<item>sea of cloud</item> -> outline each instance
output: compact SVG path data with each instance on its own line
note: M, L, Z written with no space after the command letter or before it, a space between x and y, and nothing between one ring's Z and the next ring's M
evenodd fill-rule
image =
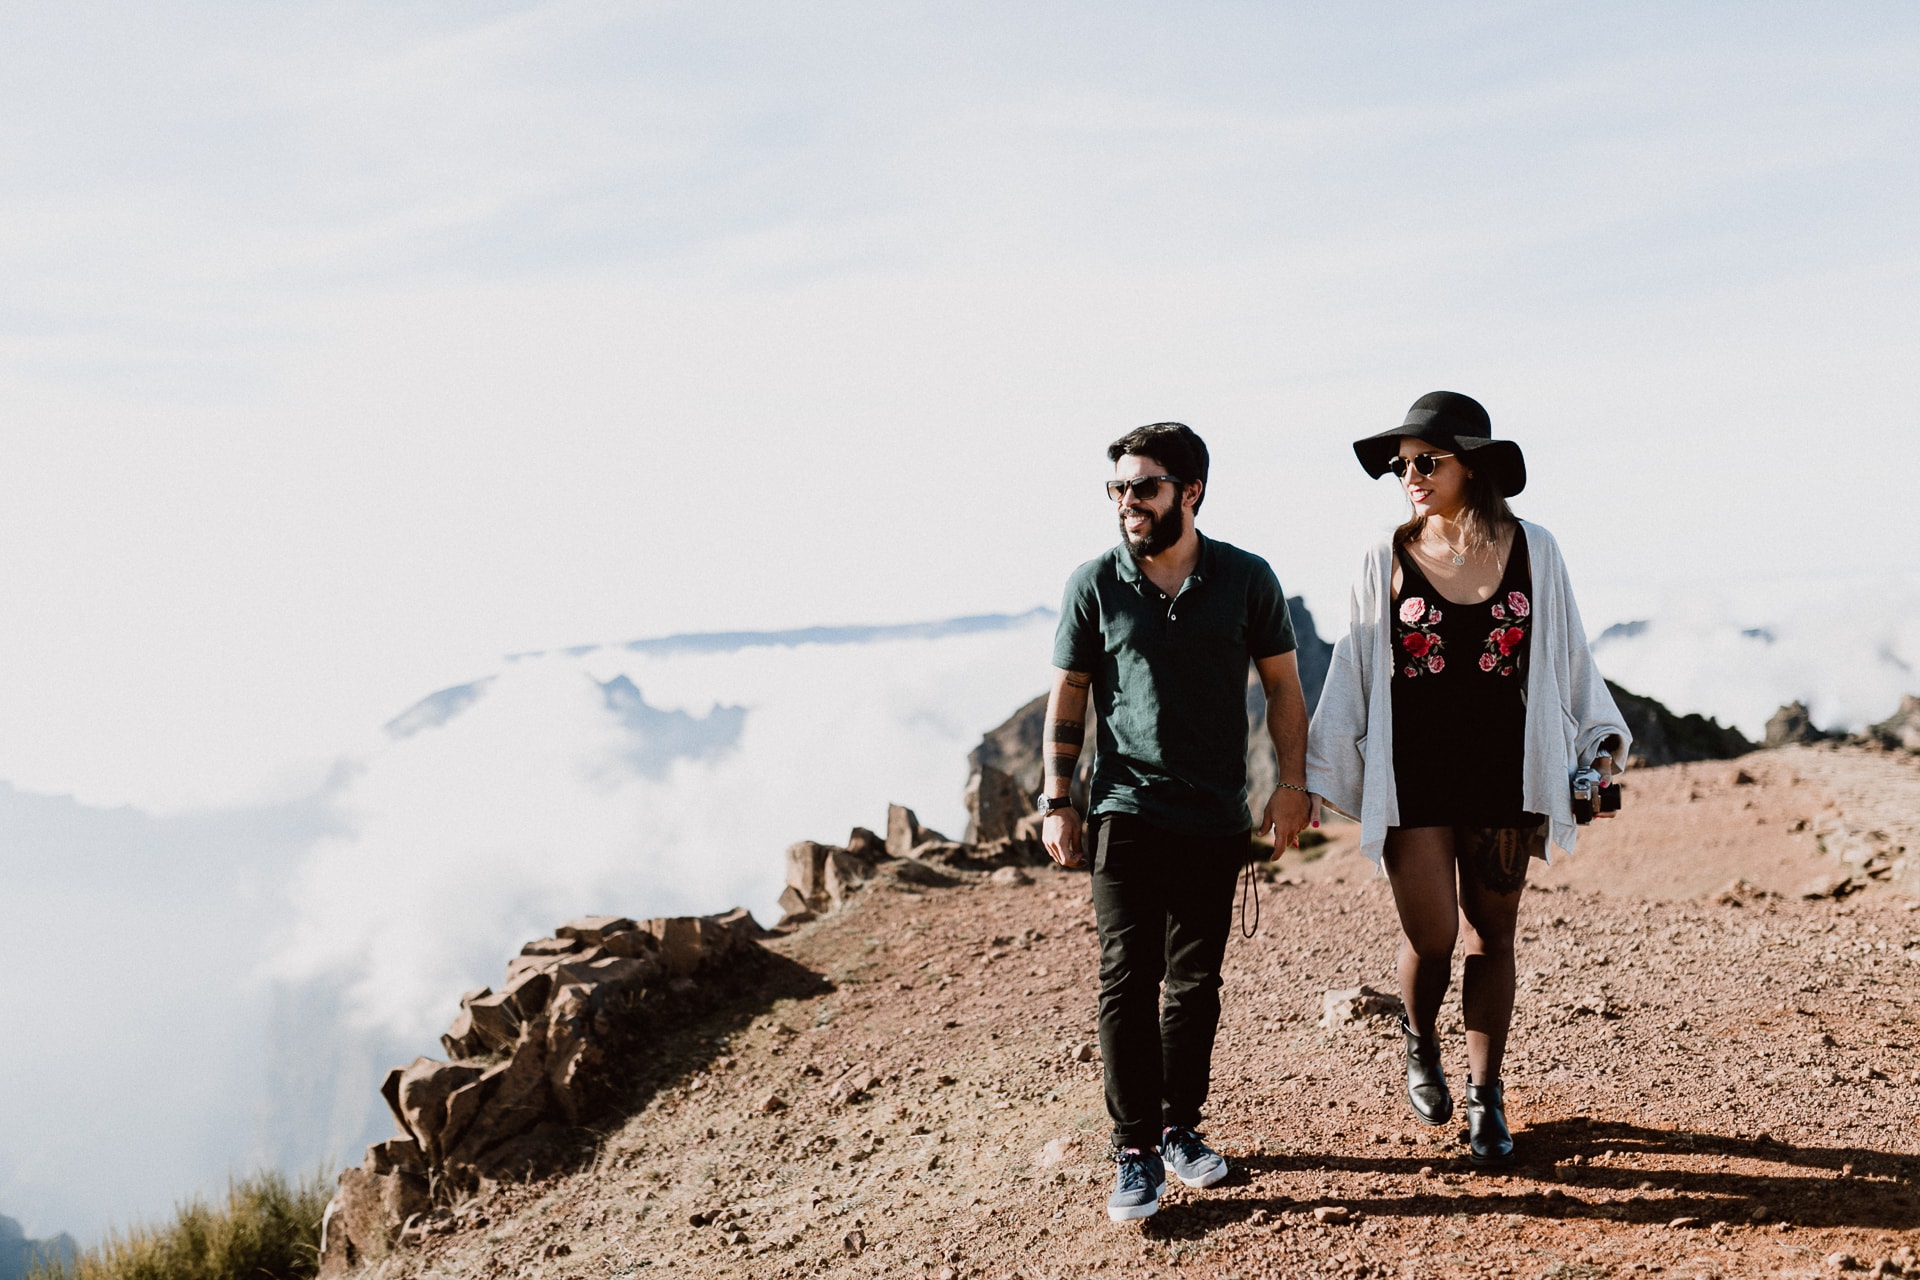
M309 848L289 887L290 919L269 966L275 980L342 982L355 1024L428 1041L448 1020L459 990L495 979L512 943L590 911L645 915L709 912L743 904L770 923L784 879L783 849L798 838L841 840L854 823L881 826L890 800L913 805L933 825L959 829L966 754L983 733L1044 687L1053 621L1038 614L970 634L843 643L751 644L711 652L647 653L616 646L523 658L506 665L446 721L395 738L358 764L334 802L344 829Z

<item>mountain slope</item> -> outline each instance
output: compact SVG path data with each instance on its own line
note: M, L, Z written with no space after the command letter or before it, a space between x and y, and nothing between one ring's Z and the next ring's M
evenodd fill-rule
M1415 1124L1399 1097L1397 1030L1386 1016L1322 1024L1323 993L1366 983L1390 991L1395 930L1386 888L1357 857L1347 827L1311 862L1292 854L1263 894L1260 935L1232 942L1208 1133L1240 1170L1209 1193L1175 1188L1159 1216L1140 1227L1105 1221L1105 1124L1091 1030L1096 954L1085 877L1042 870L1028 886L968 876L958 888L874 890L773 946L832 985L824 994L728 1009L661 1046L668 1068L572 1172L476 1201L382 1267L385 1277L629 1276L657 1268L677 1276L951 1276L1213 1275L1592 1274L1650 1267L1734 1276L1808 1270L1836 1251L1870 1262L1920 1244L1914 1026L1920 923L1911 899L1878 889L1842 901L1780 896L1833 869L1814 829L1877 816L1837 806L1833 784L1802 771L1793 752L1646 773L1623 818L1588 833L1583 854L1544 870L1523 909L1522 982L1508 1081L1522 1159L1503 1174L1472 1171L1454 1133ZM1752 865L1755 837L1781 842L1764 884L1661 900L1619 869L1628 849L1653 846L1692 883L1725 883ZM1867 753L1823 753L1861 781L1900 782L1913 764ZM1461 1070L1457 1001L1444 1016L1451 1071Z

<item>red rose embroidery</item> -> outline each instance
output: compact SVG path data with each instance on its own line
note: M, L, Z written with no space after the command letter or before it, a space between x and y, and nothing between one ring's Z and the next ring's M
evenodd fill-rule
M1396 611L1395 635L1406 660L1399 673L1404 679L1440 671L1445 663L1440 657L1446 641L1434 628L1443 615L1438 605L1430 605L1423 597L1409 596L1402 601Z
M1530 615L1530 605L1528 599L1523 593L1516 591L1508 593L1507 602L1508 606L1516 618L1524 618Z
M1517 627L1506 628L1497 638L1502 656L1509 655L1525 637L1525 632Z

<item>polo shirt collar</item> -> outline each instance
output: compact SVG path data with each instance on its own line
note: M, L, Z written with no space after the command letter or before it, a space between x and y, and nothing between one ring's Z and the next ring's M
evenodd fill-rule
M1195 529L1200 549L1195 568L1186 580L1187 584L1199 586L1214 569L1217 557L1212 540ZM1123 541L1117 548L1117 573L1120 579L1138 588L1146 579L1138 564Z

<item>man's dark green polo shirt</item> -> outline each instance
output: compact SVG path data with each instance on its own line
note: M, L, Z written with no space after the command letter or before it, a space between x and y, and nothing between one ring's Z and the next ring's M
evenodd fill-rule
M1231 835L1249 828L1245 763L1248 733L1247 676L1249 661L1294 651L1295 635L1280 584L1266 560L1203 535L1197 568L1171 599L1146 577L1123 544L1074 571L1066 588L1054 648L1055 667L1092 674L1092 704L1097 715L1097 750L1092 781L1092 813L1128 812L1168 830L1199 835Z

